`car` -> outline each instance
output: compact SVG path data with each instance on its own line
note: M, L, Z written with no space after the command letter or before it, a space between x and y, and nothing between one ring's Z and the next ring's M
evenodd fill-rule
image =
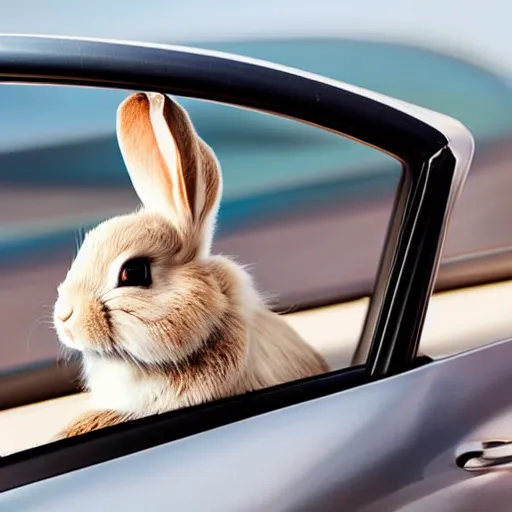
M449 314L447 325L455 352L445 358L435 343L420 345L449 223L474 158L474 137L457 119L379 93L280 65L220 52L183 47L64 37L0 36L0 79L5 82L151 90L252 109L314 125L387 154L403 165L368 308L351 309L330 297L333 309L320 311L311 325L315 334L350 328L361 313L365 324L349 359L327 374L271 388L134 421L71 438L5 454L0 461L0 509L5 510L85 510L123 506L127 510L167 506L177 510L478 510L492 503L492 510L506 510L511 496L503 470L509 462L506 415L511 404L509 396L511 341L497 339L489 324L476 349L456 327L461 318L474 331L486 317L485 305L510 295L510 284L505 280L491 287L477 286L451 294L441 307ZM27 426L37 430L56 403L42 403L0 420L2 428ZM80 408L81 397L73 393L64 407L68 413ZM472 300L469 314L455 312ZM16 388L16 374L3 381ZM300 316L297 325L312 318Z
M259 281L284 310L368 295L372 289L386 225L400 173L400 165L389 156L362 145L286 119L185 98L183 102L199 130L222 159L225 185L217 243L218 251L234 251L241 258L255 263ZM1 221L6 226L0 239L0 254L5 268L9 267L9 285L0 290L0 300L8 303L4 327L12 338L38 342L0 345L0 372L38 372L46 383L0 393L0 407L29 403L61 393L49 380L57 353L54 334L42 324L28 325L17 314L23 309L31 318L40 317L40 305L53 301L55 282L70 259L69 248L74 245L77 232L112 214L131 209L136 201L119 152L111 119L124 91L73 87L28 86L16 84L4 87L0 100L0 180ZM512 133L512 90L503 78L472 63L409 45L355 40L290 38L204 43L205 48L269 60L346 81L448 114L466 124L475 138L476 156L472 171L454 215L435 289L440 290L482 281L482 273L500 279L510 274L507 246L512 230L506 221L507 201L490 199L512 185L507 170L512 158L509 141ZM345 241L358 223L362 228L358 230L357 251L347 249ZM302 229L288 228L286 238L273 225L294 221ZM281 256L286 250L295 253L295 265L281 266ZM313 260L322 271L305 277L301 269ZM340 230L340 239L333 240L324 224ZM305 249L302 232L316 240ZM342 276L335 275L340 264L346 268ZM342 262L330 256L336 250Z

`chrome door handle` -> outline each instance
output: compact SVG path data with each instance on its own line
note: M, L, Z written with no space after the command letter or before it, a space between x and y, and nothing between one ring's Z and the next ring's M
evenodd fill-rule
M463 446L456 458L456 462L457 466L467 471L492 471L497 470L512 469L512 441L508 440L492 440L494 441L476 442L468 443Z

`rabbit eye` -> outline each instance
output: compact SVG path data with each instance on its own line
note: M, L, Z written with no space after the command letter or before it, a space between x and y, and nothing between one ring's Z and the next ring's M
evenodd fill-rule
M128 286L133 287L148 287L152 284L150 263L148 258L136 258L126 261L122 266L119 274L118 283L118 287L124 287Z

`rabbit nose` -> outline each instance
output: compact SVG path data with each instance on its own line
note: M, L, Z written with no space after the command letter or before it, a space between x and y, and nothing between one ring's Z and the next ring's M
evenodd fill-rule
M57 317L60 321L65 322L73 315L73 309L72 307L68 307L57 312Z

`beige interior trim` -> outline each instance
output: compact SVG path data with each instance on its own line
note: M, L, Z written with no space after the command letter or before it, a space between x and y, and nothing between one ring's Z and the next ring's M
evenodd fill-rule
M436 294L431 300L420 348L421 352L435 358L445 357L501 340L512 336L512 281ZM334 369L348 366L359 336L368 304L368 298L328 307L288 314L286 318L310 344L323 354ZM89 407L87 394L80 394L0 412L0 454L10 453L48 442L51 437L71 419Z
M435 358L446 357L496 341L512 337L512 280L495 284L480 286L440 293L432 297L426 319L420 347L421 352ZM287 315L288 320L301 335L326 357L333 368L342 368L348 366L361 331L368 305L370 299L366 298L356 301Z

